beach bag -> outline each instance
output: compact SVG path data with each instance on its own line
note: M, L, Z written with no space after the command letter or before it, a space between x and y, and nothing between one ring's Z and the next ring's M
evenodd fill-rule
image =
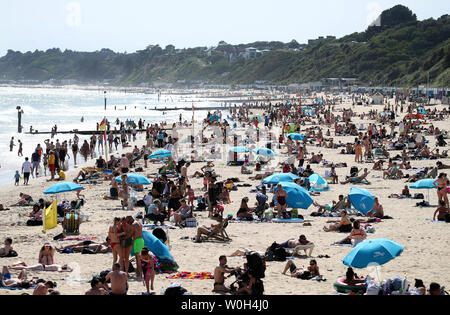
M414 199L424 199L424 195L421 193L418 193L414 194Z
M302 273L301 273L299 277L299 279L306 280L308 280L312 278L310 271L306 271Z
M255 278L260 279L265 277L265 272L266 268L265 263L263 259L259 253L255 252L250 252L246 254L246 255L248 270L249 271L251 271Z
M197 222L196 218L192 217L193 218L187 218L185 221L185 226L188 227L197 227Z
M445 216L445 221L446 223L450 223L450 214L447 213Z
M265 256L266 261L285 261L287 256L287 253L285 249L275 242L274 242L269 249L270 250L267 250L264 256Z
M135 205L137 207L145 207L145 203L144 200L138 200Z
M169 296L177 296L184 295L187 291L186 289L180 286L172 286L174 287L169 287L165 290L164 295Z

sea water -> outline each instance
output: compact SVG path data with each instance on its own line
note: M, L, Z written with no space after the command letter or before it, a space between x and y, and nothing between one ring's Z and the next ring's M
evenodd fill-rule
M168 123L178 122L180 113L183 120L192 121L192 111L175 110L164 112L154 110L154 108L195 107L195 121L205 119L208 112L200 108L211 106L220 106L220 103L193 95L162 95L111 91L106 92L107 108L105 112L104 105L105 94L103 90L87 90L56 88L30 88L0 87L0 184L13 183L13 177L16 170L20 170L26 156L31 160L31 156L38 143L45 149L44 140L49 139L55 143L58 138L60 143L66 140L73 139L74 134L58 134L52 139L50 134L38 135L27 134L32 126L33 130L41 132L50 132L53 126L57 125L58 131L85 130L96 130L96 124L101 122L105 116L110 121L111 129L120 128L115 123L117 118L121 121L128 119L138 122L141 117L145 121L145 125L157 123L164 121ZM23 132L18 134L18 114L17 105L23 110L22 119ZM18 139L23 142L23 157L18 157ZM71 170L73 167L73 158L70 146L68 150L70 157L69 162ZM78 135L81 145L85 139L89 141L90 136ZM14 147L12 153L9 148L10 139L14 136ZM76 163L84 163L83 157L78 153ZM144 139L145 135L139 135L137 139Z

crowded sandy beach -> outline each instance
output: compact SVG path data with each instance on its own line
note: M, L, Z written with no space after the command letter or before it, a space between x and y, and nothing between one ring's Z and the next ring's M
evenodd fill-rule
M449 186L448 171L450 167L448 130L450 109L448 105L417 101L407 96L385 97L379 105L374 105L372 95L312 93L308 95L294 95L289 101L260 103L262 109L248 109L245 103L226 112L208 112L204 120L192 121L192 113L181 114L178 122L162 125L155 121L119 121L111 117L90 128L101 132L84 142L71 135L59 135L56 129L49 143L37 143L33 156L17 156L20 167L17 175L11 174L11 183L0 187L0 237L4 243L0 248L2 275L0 295L18 295L22 294L101 295L191 294L196 295L261 295L406 294L410 295L443 294L450 281L448 259ZM66 157L73 158L77 159L76 167L67 168Z

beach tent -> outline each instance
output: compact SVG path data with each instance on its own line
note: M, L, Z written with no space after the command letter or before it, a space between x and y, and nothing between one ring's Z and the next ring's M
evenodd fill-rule
M313 202L313 201L307 190L297 184L290 182L279 182L288 195L286 202L288 206L293 208L308 209ZM274 189L277 191L277 188Z
M219 121L220 119L221 118L217 115L211 115L208 119L208 120L213 121Z
M403 251L404 247L393 241L388 239L381 238L379 239L373 239L364 241L360 243L342 260L345 266L350 266L356 268L365 268L372 264L378 265L382 265L386 263L399 256Z
M272 157L276 155L271 149L265 148L256 148L252 150L256 155L267 156Z
M234 147L230 148L229 152L243 153L247 153L251 151L247 148L242 146L236 146L238 147Z
M375 201L374 203L375 196L365 189L360 188L356 187L352 187L350 192L348 196L351 202L355 209L366 215L368 211L370 211L373 207L375 203Z
M142 231L142 237L144 240L144 246L148 248L158 259L164 259L172 261L175 261L169 251L168 247L159 240L158 238L148 231L143 230L145 231ZM134 253L134 245L131 252L132 253Z
M287 134L286 137L291 139L294 140L299 140L301 141L306 140L305 136L301 134L297 133L289 133L291 134Z
M139 184L146 185L150 185L151 183L149 180L149 179L142 175L131 173L127 174L125 175L127 175L127 179L126 181L127 183L132 185ZM116 181L121 184L122 182L121 176L119 176L115 178Z
M330 189L328 184L326 180L319 175L317 174L313 174L309 177L310 187L311 185L310 191L318 192L325 191L329 191Z
M296 179L300 178L300 177L294 174L290 173L276 173L272 175L265 178L264 178L262 182L265 184L277 184L281 182L292 182Z
M67 192L82 190L84 189L83 187L73 182L62 182L57 184L53 185L46 190L45 189L44 194L57 194Z
M170 253L168 247L159 240L158 238L148 231L143 230L142 233L142 237L144 240L144 246L146 247L155 255L157 262L155 267L161 272L170 271L168 272L177 271L179 267ZM131 251L132 257L134 254L134 245Z
M158 150L152 153L149 157L149 159L160 159L172 156L172 152L171 151L162 149L163 150Z

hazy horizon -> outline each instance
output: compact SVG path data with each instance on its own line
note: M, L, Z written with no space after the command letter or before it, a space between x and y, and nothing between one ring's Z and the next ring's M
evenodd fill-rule
M163 48L171 43L177 48L209 47L216 46L221 39L232 45L252 43L258 41L274 41L289 42L293 39L300 43L307 43L308 39L331 35L339 38L352 33L364 31L370 23L374 21L382 11L399 4L407 6L416 14L418 19L438 18L450 11L449 2L442 0L434 0L426 2L410 0L399 1L385 0L308 1L282 0L254 0L217 2L202 0L169 0L162 2L147 0L131 0L126 2L118 0L42 0L38 1L16 0L2 5L0 12L0 27L3 36L0 46L0 57L4 56L9 49L23 52L56 48L77 51L96 51L106 48L114 51L131 53L151 45L159 44Z

